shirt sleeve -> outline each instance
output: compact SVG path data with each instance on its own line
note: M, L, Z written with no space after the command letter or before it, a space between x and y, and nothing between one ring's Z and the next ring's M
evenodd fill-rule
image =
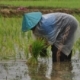
M58 35L60 31L60 29L56 29L56 28L50 32L46 35L44 35L44 36L50 45L53 45L54 41L55 42Z

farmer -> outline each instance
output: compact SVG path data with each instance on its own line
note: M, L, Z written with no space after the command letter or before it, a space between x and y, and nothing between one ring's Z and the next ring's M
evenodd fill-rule
M75 34L77 30L78 24L78 20L77 22L76 18L71 15L66 13L62 13L58 12L54 13L43 14L43 16L41 12L31 12L29 13L25 13L23 17L22 27L22 31L26 32L27 31L32 30L33 34L37 37L40 37L44 39L47 44L47 45L51 45L52 56L52 60L53 62L62 61L69 61L71 60L72 52L72 48L74 43L75 35Z

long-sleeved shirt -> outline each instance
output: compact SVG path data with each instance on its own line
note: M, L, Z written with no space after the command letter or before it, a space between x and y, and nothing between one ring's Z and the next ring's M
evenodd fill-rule
M69 14L64 13L60 13L59 12L55 13L51 13L42 15L42 17L35 30L34 33L35 36L42 37L47 40L49 44L53 45L54 44L59 50L60 45L63 46L62 51L64 54L69 55L71 50L73 46L75 35L75 33L77 29L78 25L78 20L77 22L76 18ZM66 36L66 39L64 39L65 37L63 36ZM68 31L66 30L69 29Z

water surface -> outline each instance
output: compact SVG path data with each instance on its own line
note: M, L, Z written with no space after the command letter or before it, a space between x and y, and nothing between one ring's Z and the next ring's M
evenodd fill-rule
M26 61L16 60L18 61L6 61L6 62L4 61L0 62L0 80L79 80L80 78L80 60L77 58L72 58L72 61L70 62L54 63L52 63L52 61L51 57L48 59L41 59L38 64L38 65L31 66L28 64L26 64Z

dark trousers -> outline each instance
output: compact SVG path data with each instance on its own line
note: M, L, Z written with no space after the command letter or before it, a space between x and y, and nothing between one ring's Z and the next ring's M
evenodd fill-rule
M60 52L60 62L67 61L71 61L72 51L71 52L69 55L70 56L66 56L63 52ZM58 49L53 45L51 46L52 56L52 60L53 62L57 62L57 53Z

